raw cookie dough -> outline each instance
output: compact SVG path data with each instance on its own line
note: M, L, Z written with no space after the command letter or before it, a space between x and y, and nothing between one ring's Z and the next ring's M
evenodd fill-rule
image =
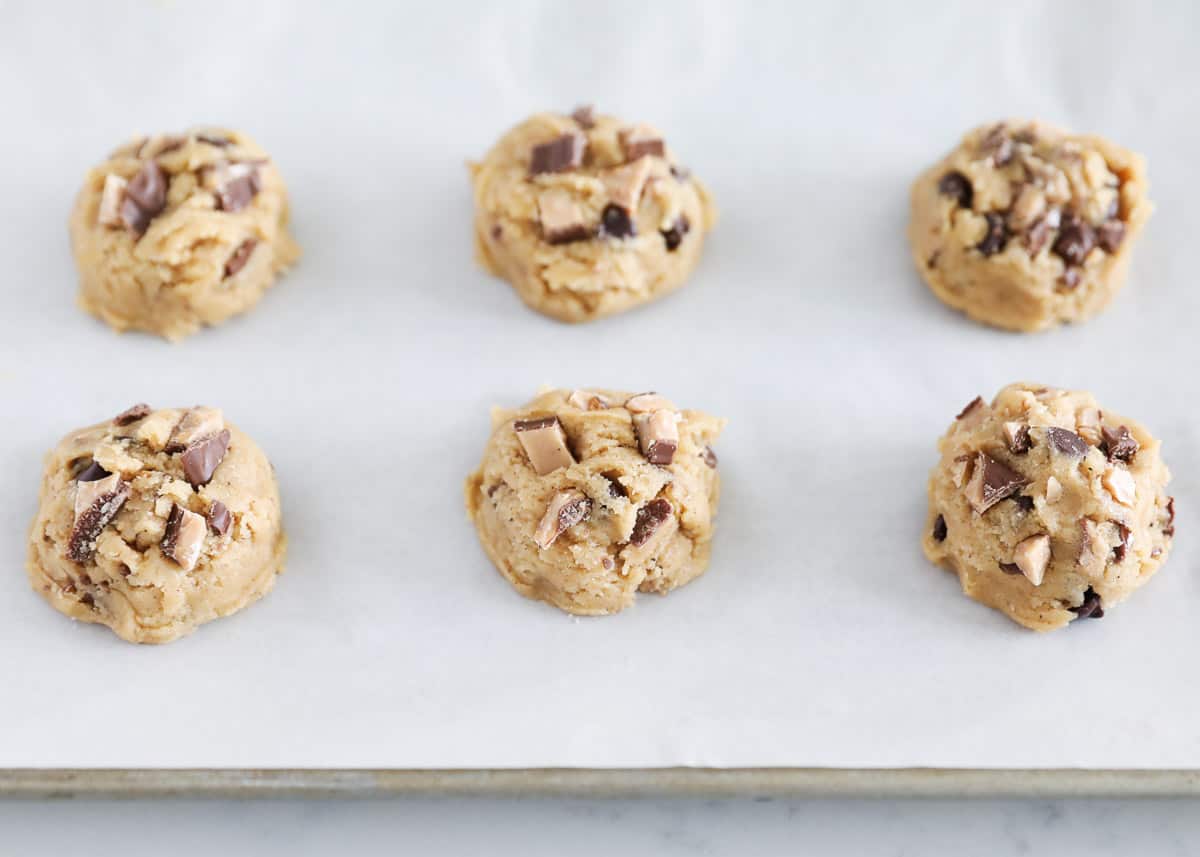
M1135 238L1151 213L1143 157L1095 136L1071 135L1043 123L1012 121L975 128L949 155L918 178L912 189L909 235L915 264L932 290L942 301L978 321L1006 329L1031 332L1090 317L1105 308L1124 283Z
M70 218L70 236L80 276L79 305L117 330L143 329L175 341L252 308L276 279L300 254L297 246L287 232L288 204L284 182L267 154L242 133L223 129L203 129L175 135L135 139L89 172Z
M716 215L707 189L676 161L659 132L646 125L626 123L581 107L571 115L537 114L508 132L479 163L471 165L476 208L475 229L478 260L488 271L509 281L528 307L566 322L582 322L621 312L664 295L682 286L697 262Z
M466 480L466 503L485 550L503 576L522 594L578 615L608 615L631 605L638 591L665 593L698 577L708 564L719 489L717 459L712 447L725 422L696 411L680 410L663 396L599 390L555 390L542 394L517 411L493 411L493 431L479 469Z
M929 481L930 508L922 544L929 559L957 573L965 594L1004 613L1018 623L1035 630L1052 630L1078 618L1096 618L1144 584L1167 558L1174 534L1174 501L1164 490L1171 476L1160 458L1159 443L1140 423L1101 409L1090 394L1021 383L1003 388L989 406L978 397L963 410L939 442L941 458Z
M79 620L107 625L120 637L131 642L164 643L188 634L201 624L238 611L269 591L283 568L285 548L278 491L273 468L261 450L214 408L153 410L138 404L109 421L70 433L48 456L41 488L40 507L31 529L28 568L31 583L58 611Z

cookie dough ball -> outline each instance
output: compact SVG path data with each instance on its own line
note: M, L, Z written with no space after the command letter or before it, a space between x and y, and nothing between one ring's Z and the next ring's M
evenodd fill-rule
M278 491L273 468L258 446L212 408L154 410L138 404L110 421L70 433L48 456L41 488L40 507L31 529L28 568L31 585L59 611L75 619L107 625L120 637L131 642L164 643L187 634L203 623L234 613L267 593L283 568L285 548Z
M565 322L582 322L624 311L662 296L682 286L699 259L706 235L715 221L715 211L706 188L678 163L659 132L646 125L631 124L581 108L571 115L539 114L508 132L479 163L471 166L476 207L475 228L478 259L487 270L509 281L523 301L534 310Z
M990 406L977 397L959 415L939 443L941 458L929 481L930 509L922 545L929 559L957 573L965 594L998 610L1032 630L1052 630L1080 618L1096 618L1144 584L1166 559L1174 536L1174 501L1164 493L1171 475L1160 458L1159 443L1140 423L1101 409L1089 393L1015 383L1001 390Z
M583 615L612 614L632 604L638 591L663 594L700 576L708 564L719 490L717 459L712 447L725 421L695 411L681 410L657 393L632 394L605 390L556 390L542 394L518 410L493 412L493 430L480 468L466 480L466 505L487 554L504 577L525 597L544 601L568 612Z
M89 172L70 218L70 235L80 275L80 306L119 331L137 328L177 340L254 307L279 274L297 259L299 250L287 231L288 205L285 185L269 156L247 137L236 131L210 129L134 140Z
M1072 135L1038 122L1007 122L979 128L969 133L958 147L918 178L912 190L909 236L915 264L934 293L945 303L986 324L1011 330L1031 332L1088 318L1104 308L1124 284L1134 241L1151 212L1142 157L1098 137Z

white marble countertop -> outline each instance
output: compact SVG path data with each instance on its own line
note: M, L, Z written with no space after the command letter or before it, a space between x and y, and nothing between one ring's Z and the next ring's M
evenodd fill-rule
M1200 848L1200 814L1194 801L1044 801L656 800L652 801L425 799L417 800L317 802L291 801L0 801L0 854L27 857L120 854L124 857L210 855L347 855L402 854L425 855L627 855L854 855L858 857L955 854L989 855L1188 855Z

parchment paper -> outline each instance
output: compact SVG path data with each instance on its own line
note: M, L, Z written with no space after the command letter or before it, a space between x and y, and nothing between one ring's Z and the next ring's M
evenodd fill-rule
M7 3L0 7L0 261L0 474L0 766L489 767L530 766L993 766L1200 767L1198 657L1196 343L1197 153L1200 149L1200 6L1178 3L869 4L560 3ZM278 467L291 541L289 569L266 601L167 647L136 647L55 614L29 588L22 568L43 455L62 434L144 400L160 405L214 404L259 441ZM962 597L954 577L927 564L918 547L936 438L966 401L1020 378L1093 390L1105 407L1144 420L1163 440L1180 514L1175 552L1156 580L1105 618L1041 637ZM711 568L697 583L608 619L579 620L516 596L487 563L462 509L461 482L481 456L491 404L520 404L542 383L655 389L731 420L719 449L725 488ZM913 273L904 236L909 181L973 124L1004 116L1032 116L1105 135L1147 153L1157 211L1139 244L1129 285L1105 315L1080 327L1030 337L988 331L941 307ZM687 164L710 183L724 215L696 275L681 293L638 312L576 328L538 317L473 264L466 162L527 113L583 103L662 127ZM218 122L248 130L274 155L290 185L303 261L252 314L174 346L144 335L117 336L76 309L65 218L85 169L130 134Z

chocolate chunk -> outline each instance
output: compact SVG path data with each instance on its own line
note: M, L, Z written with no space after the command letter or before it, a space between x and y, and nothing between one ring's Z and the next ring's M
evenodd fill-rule
M208 526L217 536L224 535L230 530L232 523L232 517L230 512L227 507L223 502L216 500L212 502L207 515Z
M635 127L623 129L617 134L624 151L627 163L646 156L665 157L665 145L663 139L652 129L644 125L639 125Z
M1097 231L1097 243L1108 253L1115 253L1119 247L1124 237L1126 226L1121 220L1111 219L1101 224Z
M715 469L718 465L718 458L711 446L706 445L703 449L700 454L702 461L710 468Z
M192 570L199 559L207 529L205 519L200 515L185 509L176 504L172 508L160 546L162 554L173 560L186 571Z
M634 423L641 451L649 463L663 466L671 464L679 443L678 424L681 418L678 412L666 408L648 413L635 414Z
M636 232L635 226L629 212L615 204L608 204L603 210L601 218L601 236L611 238L626 238L635 236Z
M1032 441L1028 425L1017 422L1005 422L1002 427L1009 451L1017 455L1026 454L1032 446Z
M547 417L514 421L513 427L517 437L537 475L545 475L560 468L574 464L575 460L568 446L565 432L557 417Z
M227 278L235 275L243 269L249 260L255 249L258 243L256 239L246 239L237 247L225 263L224 272L224 277Z
M690 224L686 216L681 215L670 229L661 231L668 252L673 252L679 247L683 239L690 230Z
M595 230L588 223L582 207L569 192L560 188L553 188L540 193L537 199L537 203L543 239L549 244L558 245L592 238Z
M1027 495L1019 494L1012 498L1018 507L1024 512L1028 512L1033 510L1035 506L1034 498Z
M194 487L205 485L211 480L215 471L224 458L229 446L231 435L227 428L214 435L195 441L186 448L180 457L186 480Z
M118 414L113 420L114 425L123 427L139 421L143 419L153 411L148 404L143 403L139 403Z
M570 115L573 120L582 128L586 130L594 127L595 121L594 107L591 105L585 105L576 108Z
M1060 453L1076 458L1082 458L1087 454L1088 444L1077 433L1057 427L1047 427L1046 432L1047 438L1052 448Z
M1045 534L1038 534L1024 539L1015 546L1013 554L1013 565L1035 586L1040 586L1044 579L1045 572L1051 560L1051 544L1049 536Z
M990 156L994 165L998 167L1007 165L1013 159L1014 147L1013 140L1007 135L1005 125L1001 123L993 127L985 137L980 146L980 152L985 156Z
M981 396L977 396L967 404L958 414L955 419L957 420L961 420L974 411L975 409L984 405L984 401Z
M1017 493L1027 482L1022 475L983 452L979 452L976 456L971 477L964 489L964 494L976 512L982 515L995 504Z
M1131 530L1122 523L1113 521L1113 523L1116 527L1121 540L1113 549L1113 556L1114 562L1118 563L1123 562L1132 546L1133 542L1133 535Z
M535 531L534 540L541 549L548 549L562 533L584 520L590 515L593 505L591 499L578 490L572 489L559 492L553 497Z
M932 533L934 540L940 543L946 539L948 533L948 529L943 515L939 514L936 518L934 522Z
M1068 291L1073 290L1078 286L1081 278L1080 272L1078 268L1067 268L1059 279L1059 283Z
M215 408L198 406L187 410L174 428L166 445L166 451L171 454L184 451L195 442L215 435L225 427L222 412Z
M1110 461L1119 460L1128 463L1132 461L1140 449L1140 444L1131 434L1126 426L1122 425L1118 429L1114 430L1106 426L1101 428L1102 442L1101 447Z
M126 186L120 210L121 219L129 229L138 235L143 234L152 220L165 209L167 199L168 175L157 162L149 161L144 164L138 173Z
M1036 256L1047 243L1050 236L1057 227L1058 211L1054 210L1053 217L1049 214L1040 218L1029 227L1025 234L1025 242L1027 250L1030 256Z
M546 143L540 144L534 147L531 154L530 175L562 172L578 168L582 163L587 143L586 137L578 132L570 132Z
M217 185L214 192L219 210L233 213L244 209L262 189L261 179L257 165L249 163L233 163L225 166L217 171Z
M1166 505L1166 509L1168 514L1168 520L1167 525L1163 529L1164 536L1173 537L1175 534L1174 520L1175 522L1175 497L1169 497Z
M651 501L638 510L635 523L629 542L636 547L644 545L673 513L673 509L669 501L664 498L658 498Z
M954 171L943 175L937 185L938 193L955 199L959 206L965 208L971 208L973 200L973 187L965 175L960 172Z
M95 461L91 461L87 467L76 477L76 482L93 482L105 478L111 474Z
M990 256L1002 251L1006 246L1009 236L1006 221L1002 214L995 212L989 212L984 215L987 225L987 230L985 236L976 247L984 256Z
M591 411L604 410L610 407L609 400L604 395L591 391L576 389L567 397L567 404L582 410Z
M75 519L68 542L67 555L70 560L81 563L89 561L94 553L99 535L117 514L130 494L130 486L116 473L94 480L86 480L77 484L75 506Z
M1054 253L1058 255L1070 266L1081 266L1096 243L1096 233L1093 227L1085 220L1073 214L1069 214L1064 217L1052 249Z
M1020 575L1023 573L1020 567L1014 563L1009 563L1001 562L999 565L1000 570L1009 575Z
M1104 613L1100 596L1089 586L1084 594L1082 603L1079 606L1070 608L1072 612L1076 613L1077 617L1081 619L1093 618L1098 619L1103 617Z
M628 496L627 491L617 478L603 473L603 477L606 481L609 496L615 498L624 498Z

